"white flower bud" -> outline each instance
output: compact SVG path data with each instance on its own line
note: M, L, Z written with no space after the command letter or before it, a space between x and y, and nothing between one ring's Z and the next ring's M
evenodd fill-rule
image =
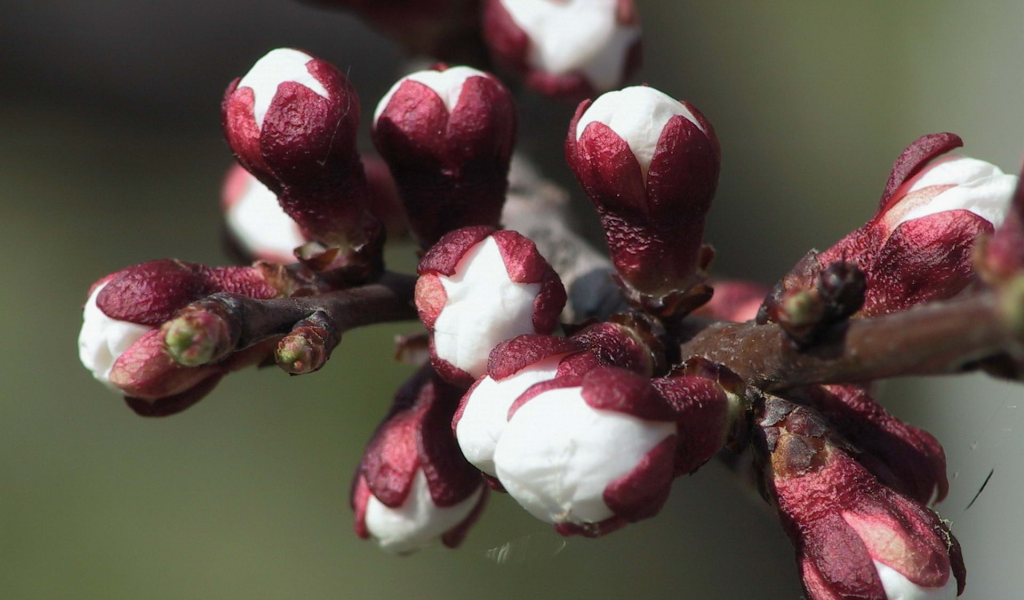
M387 507L371 494L366 505L365 521L368 532L378 541L382 549L401 554L412 552L437 541L442 536L462 523L470 515L484 491L483 485L463 501L449 507L438 507L432 499L426 477L422 469L418 469L414 477L406 499L402 505L396 508Z
M314 57L292 48L278 48L263 56L238 83L238 88L247 87L253 90L254 98L254 117L258 128L262 129L264 119L281 83L293 82L304 86L326 99L330 96L324 85L309 72L307 65Z
M500 342L519 335L536 332L534 325L535 301L542 288L542 283L517 283L512 281L497 242L492 235L471 248L461 260L452 276L438 276L447 297L447 302L434 323L434 345L436 356L477 378L485 372L489 352Z
M153 328L146 326L110 318L97 306L97 298L105 284L96 287L86 302L83 313L83 323L78 342L80 360L85 367L93 373L94 378L103 383L116 392L121 392L110 383L109 376L114 364L121 355Z
M662 133L669 120L678 115L682 115L707 134L707 131L690 109L677 100L658 90L647 86L633 86L601 95L585 111L577 124L575 134L578 142L590 123L599 122L607 126L627 143L640 165L645 179Z
M543 391L518 408L502 433L494 453L494 460L498 477L505 489L528 511L541 520L555 524L569 523L586 524L598 523L616 515L604 500L605 489L612 483L633 471L647 454L676 431L675 423L644 420L624 413L593 408L583 399L581 387L568 387Z
M502 4L512 19L529 37L531 43L528 61L533 69L558 76L581 72L596 90L606 90L618 86L625 69L629 51L639 38L640 30L636 24L622 24L618 17L618 0L502 0Z
M908 221L947 211L962 209L973 213L988 221L996 228L1001 225L1009 209L1018 178L1007 174L991 163L967 157L957 156L939 160L926 167L915 179L903 199L897 200L897 206L902 202L908 205L897 208L903 213L893 228ZM922 201L916 202L913 194L934 186L953 186L933 196L923 194Z
M476 386L466 400L461 417L457 423L455 433L463 454L469 462L488 475L495 476L494 455L495 448L508 421L507 417L510 407L521 394L534 384L552 379L556 376L559 363L564 355L557 355L528 366L511 376L497 381L486 375Z
M946 584L940 588L926 588L913 583L903 575L894 569L876 560L874 563L886 594L887 600L954 600L957 596L958 587L957 580L952 571Z

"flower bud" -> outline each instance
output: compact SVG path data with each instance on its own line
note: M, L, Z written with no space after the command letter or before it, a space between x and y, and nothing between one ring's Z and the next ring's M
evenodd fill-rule
M228 230L232 240L246 259L259 260L281 264L289 264L295 262L294 250L309 241L300 228L282 209L275 194L238 164L231 167L224 185L222 195L222 206Z
M954 134L934 134L920 139L905 150L895 164L877 213L871 221L818 256L818 263L824 267L838 260L856 261L866 275L867 289L861 316L875 316L903 310L924 302L947 299L957 294L976 278L971 253L979 236L990 234L1005 221L1018 179L987 162L960 156L937 157L963 144Z
M718 320L741 322L749 321L755 318L762 303L771 290L765 286L753 282L738 280L720 280L712 282L714 293L710 301L696 310L693 315Z
M767 490L779 513L784 527L796 548L806 594L812 600L953 598L963 591L966 575L960 548L945 523L934 512L884 486L849 455L818 414L780 399L770 398L766 401L762 423L761 451L765 453Z
M806 388L806 394L810 404L824 416L832 427L859 451L854 457L883 484L925 505L941 501L946 497L949 487L946 471L946 458L942 447L934 437L925 431L902 422L871 397L867 389L854 385L825 385Z
M165 335L158 328L185 306L210 294L224 291L265 299L281 296L281 292L265 280L261 271L251 267L214 268L171 260L157 260L130 267L102 279L93 286L83 314L83 324L79 338L79 353L82 364L100 381L117 392L150 404L182 394L202 383L219 377L228 371L249 363L252 356L246 352L244 361L234 359L221 364L193 368L180 367L164 350Z
M601 367L583 376L563 377L533 386L510 407L508 422L494 450L494 462L500 483L518 503L539 519L553 524L562 535L599 536L629 523L656 515L667 498L673 475L673 461L677 436L673 410L642 376L615 367Z
M467 386L484 374L490 352L501 341L527 333L549 334L554 330L566 299L565 291L557 275L530 240L513 231L496 231L487 227L468 227L448 233L424 256L418 267L419 279L416 285L415 300L420 319L431 333L431 357L435 368L448 381Z
M497 226L507 190L509 165L515 142L517 116L514 101L506 88L494 76L468 67L440 67L417 72L400 79L378 104L374 117L373 138L379 151L388 164L400 190L412 230L423 248L428 249L449 231L471 225Z
M341 72L326 62L294 49L278 48L260 59L247 74L229 85L222 106L224 133L239 162L277 196L283 209L311 237L325 244L356 249L379 244L382 233L378 222L367 213L368 192L365 174L355 145L359 118L359 103L355 91Z
M591 95L619 87L628 76L639 67L641 55L640 27L632 0L485 0L482 32L494 60L505 68L520 73L529 87L542 94L577 102Z
M495 478L494 450L506 425L510 407L528 388L538 383L552 380L559 375L560 367L565 358L581 351L582 345L565 338L536 335L522 335L500 343L490 352L487 373L475 382L463 398L453 419L453 429L462 452L466 459L485 474Z
M540 335L522 335L499 343L489 354L487 373L476 381L463 398L453 420L453 428L463 453L470 462L487 475L492 486L497 484L493 457L495 448L508 420L509 409L516 400L534 384L572 375L581 376L600 366L616 366L647 376L654 369L650 349L625 325L608 322L589 325L568 338Z
M592 103L586 100L577 108L566 143L567 159L577 178L597 208L615 267L632 302L663 310L677 306L682 314L704 303L711 294L704 282L712 254L702 243L705 219L717 186L720 161L719 142L709 122L690 104L677 101L654 88L639 86L605 94Z
M375 537L383 549L400 554L409 553L440 539L447 546L456 548L482 510L486 500L487 490L478 472L462 456L452 434L450 424L461 391L440 379L430 366L425 366L398 391L390 417L380 426L367 448L354 482L351 503L356 514L355 531L362 538Z

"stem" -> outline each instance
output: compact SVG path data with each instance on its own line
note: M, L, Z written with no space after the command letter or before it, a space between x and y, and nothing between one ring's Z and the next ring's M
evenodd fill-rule
M959 373L983 366L983 360L1018 351L1020 341L1014 334L999 292L984 290L956 300L926 305L907 311L876 318L858 319L836 326L827 332L820 343L803 350L792 343L783 329L776 324L730 323L697 324L675 332L683 358L696 355L725 365L751 384L765 390L777 390L819 383L852 383L905 375L930 375Z
M519 154L512 161L509 177L509 192L502 215L503 225L524 235L535 243L540 253L559 275L568 295L568 302L562 314L562 322L571 323L581 322L589 318L603 319L628 307L620 289L611 277L615 272L606 254L598 251L572 229L571 202L566 192L540 176L532 165Z
M235 294L220 293L212 295L182 311L183 316L197 312L210 313L225 323L226 327L211 327L206 331L207 337L196 336L195 341L220 350L206 362L217 362L232 352L244 349L269 338L288 334L299 322L316 317L317 323L330 324L333 330L329 332L334 340L340 340L344 332L358 327L380 323L417 319L417 313L413 303L416 276L388 272L373 284L307 296L261 300ZM188 349L178 344L170 353L180 364L182 355L187 355ZM166 332L175 331L179 317L165 324Z

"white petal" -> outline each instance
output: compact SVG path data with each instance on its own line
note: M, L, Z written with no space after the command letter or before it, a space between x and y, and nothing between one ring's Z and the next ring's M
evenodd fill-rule
M1002 224L1009 210L1018 179L1016 176L999 173L957 185L942 192L926 203L911 209L897 222L896 226L908 221L947 211L960 209L969 211L990 222L996 229Z
M501 0L513 20L531 39L529 63L535 69L558 76L581 72L596 90L610 89L618 85L623 75L629 50L639 37L639 27L635 25L624 26L617 22L617 0Z
M669 120L676 115L681 115L695 124L704 131L694 115L686 106L660 91L646 86L634 86L601 95L586 111L577 124L576 135L578 141L590 123L600 122L607 126L627 143L639 162L645 179L662 133Z
M292 82L305 86L322 97L329 98L329 93L320 81L313 77L306 65L313 57L292 48L279 48L271 51L254 64L248 73L239 81L238 88L248 87L254 91L254 114L257 126L261 130L266 114L281 83Z
M494 456L498 477L505 489L531 514L549 523L596 523L613 516L614 512L604 503L603 494L609 484L632 471L644 456L676 430L674 423L649 421L614 411L593 409L581 397L581 387L557 389L542 393L519 408L507 425L498 442Z
M365 520L368 531L379 543L384 550L397 553L406 553L419 549L436 541L444 534L464 521L472 511L483 492L482 486L464 500L449 507L437 507L431 498L426 477L422 469L418 469L415 475L408 495L401 507L391 508L383 504L371 494L366 507Z
M921 173L914 179L914 183L908 191L910 193L935 185L959 185L997 175L1001 175L1005 173L992 163L964 156L948 156L936 160L923 169Z
M484 374L490 351L500 342L519 335L536 332L533 325L534 303L542 284L522 284L511 281L497 243L491 236L467 252L451 277L439 276L447 296L447 302L435 322L433 335L436 354L476 378Z
M112 319L100 310L96 301L100 292L107 284L103 284L95 289L88 299L83 312L83 323L78 342L80 360L85 367L92 372L93 376L115 392L120 392L108 379L115 361L136 342L154 328L148 326Z
M873 561L877 570L888 600L954 600L957 596L957 582L951 571L947 584L940 588L927 588L914 584L899 572L880 562Z
M404 77L394 84L377 105L374 115L374 125L390 102L393 96L405 81L410 80L418 82L432 89L442 101L449 113L453 111L461 94L465 81L471 77L478 76L487 77L487 73L468 67L460 66L450 68L444 71L426 70L413 73Z
M304 244L306 240L297 225L282 209L275 194L251 175L245 174L246 182L244 190L227 211L226 218L229 227L241 245L251 254L259 257L276 256L283 258L291 257L295 248Z
M492 476L496 476L493 457L496 445L507 423L508 410L517 398L530 387L539 382L551 380L555 377L559 363L564 355L558 355L528 366L515 374L500 381L496 381L487 376L479 383L467 401L456 429L456 436L462 451L467 460L482 471Z

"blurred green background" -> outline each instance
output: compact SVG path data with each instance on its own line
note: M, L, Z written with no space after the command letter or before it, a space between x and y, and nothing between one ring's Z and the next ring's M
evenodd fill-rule
M81 305L89 283L122 266L162 256L214 263L226 261L219 248L218 188L230 157L218 130L222 88L272 46L302 46L347 70L364 99L364 118L400 71L400 56L390 44L345 14L325 12L288 0L95 0L91 2L7 0L0 4L0 255L4 256L0 319L3 388L0 394L0 598L14 600L432 598L799 598L791 549L765 508L716 463L680 482L662 515L603 539L562 541L505 497L494 498L481 522L458 552L437 548L400 560L354 538L347 501L348 483L364 444L407 369L390 362L392 335L413 330L413 323L355 332L346 338L323 373L294 380L273 369L230 376L208 399L182 414L162 421L138 418L79 366L76 347ZM719 249L718 272L770 283L811 246L823 247L869 218L896 154L920 134L948 129L965 137L968 153L1015 171L1024 149L1020 101L1024 91L1024 3L998 0L813 1L637 0L645 25L646 65L640 79L695 103L716 126L724 150L722 182L707 237ZM1017 509L1024 501L1023 390L976 377L887 382L882 396L897 414L935 433L947 448L953 491L940 510L964 545L969 571L966 599L1017 599L1024 584L1024 526ZM551 176L569 185L560 147L570 110L527 96L521 102L524 146ZM488 556L509 542L517 559L501 565ZM412 266L410 248L392 248L392 263ZM969 511L965 508L993 468L991 483Z

